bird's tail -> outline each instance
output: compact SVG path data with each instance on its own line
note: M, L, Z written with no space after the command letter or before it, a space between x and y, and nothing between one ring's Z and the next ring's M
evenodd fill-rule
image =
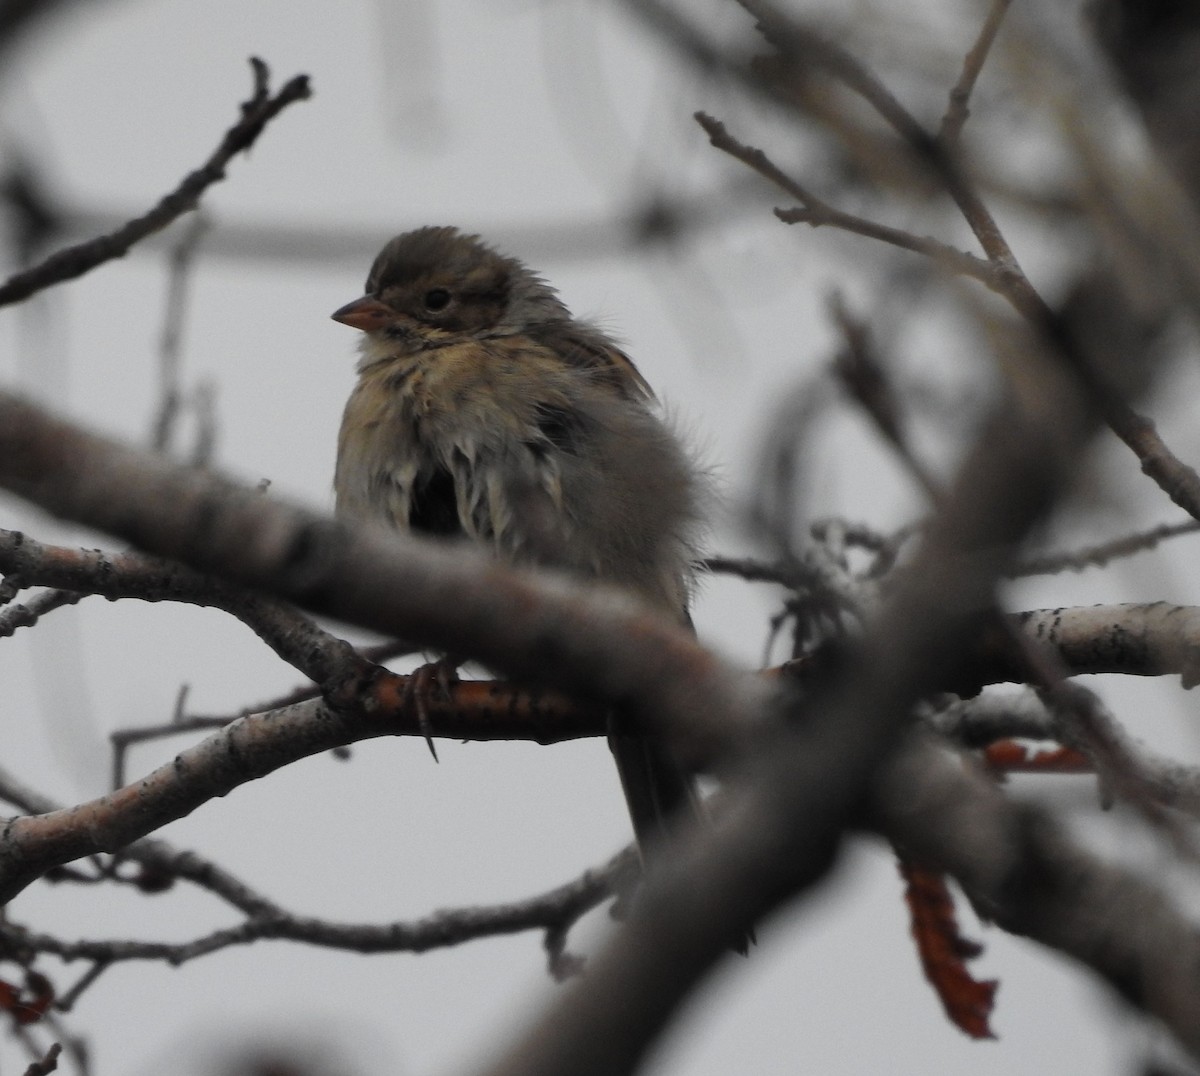
M693 777L671 757L660 742L630 727L630 722L615 711L608 718L608 739L624 792L644 870L649 856L677 827L695 821L708 824L708 816L698 794ZM752 932L732 944L735 950L744 956L755 939Z

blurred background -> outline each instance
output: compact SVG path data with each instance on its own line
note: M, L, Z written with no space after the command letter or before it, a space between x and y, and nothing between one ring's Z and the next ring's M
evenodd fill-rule
M787 198L710 146L691 113L706 109L840 206L972 249L967 231L936 198L890 201L836 144L771 111L687 57L630 5L579 0L344 0L111 0L42 5L0 51L0 203L7 269L141 213L209 155L250 90L249 55L267 60L275 83L309 73L315 96L286 110L204 199L185 275L172 277L172 254L196 224L188 217L124 258L0 313L0 377L103 433L149 445L162 398L165 327L173 327L183 407L171 449L180 459L211 450L211 464L274 495L329 510L336 430L353 378L356 336L328 314L360 293L372 257L391 235L424 224L458 224L541 270L571 308L618 335L714 478L713 553L772 555L798 545L812 520L835 516L889 533L925 511L921 490L827 373L839 342L828 311L835 292L872 325L912 406L914 442L935 474L947 475L996 378L969 314L984 298L969 282L943 280L917 257L833 230L784 226L770 212ZM419 917L440 908L517 900L573 878L628 842L628 820L605 744L443 744L436 766L418 740L380 740L294 765L170 825L162 836L209 856L295 912L360 923ZM892 853L876 839L855 840L826 884L763 927L750 959L730 958L672 1029L649 1070L659 1076L716 1076L733 1072L954 1073L1187 1071L1150 1030L1066 960L962 916L987 947L975 973L1000 980L994 1042L971 1043L948 1023L919 971ZM454 1072L488 1056L555 992L538 936L529 933L421 955L358 956L275 941L229 950L181 966L127 962L107 972L63 1020L84 1041L96 1074L214 1073L250 1054L307 1072ZM299 679L239 623L214 610L88 599L0 642L2 764L65 804L102 793L110 780L110 732L169 720L184 686L188 714L231 714L294 687ZM1070 216L1071 154L1021 64L1052 59L1136 155L1139 133L1110 93L1076 4L1051 13L1014 12L978 89L965 139L1019 259L1051 299L1092 252ZM986 5L932 1L895 7L861 0L843 4L796 3L875 67L922 120L935 127ZM182 885L163 895L37 884L11 905L12 919L67 937L186 939L232 921L219 902ZM1118 445L1099 445L1074 501L1041 539L1051 549L1101 540L1180 516ZM1008 597L1012 609L1129 600L1198 601L1193 537L1103 570L1022 581ZM763 664L780 588L718 576L705 582L693 611L702 640L747 665ZM1197 759L1196 704L1176 683L1110 680L1097 686L1136 736L1181 759ZM1100 820L1094 781L1038 777L1012 786L1061 806L1087 841L1165 875L1169 856L1117 810ZM1195 356L1188 343L1148 408L1183 459L1197 459ZM699 0L681 9L730 50L754 48L753 20L734 3ZM64 544L109 544L0 499L0 525ZM171 759L179 737L133 749L130 778ZM601 911L574 930L569 948L584 954L612 925ZM23 1070L23 1043L0 1034L0 1072ZM55 970L65 987L83 966Z

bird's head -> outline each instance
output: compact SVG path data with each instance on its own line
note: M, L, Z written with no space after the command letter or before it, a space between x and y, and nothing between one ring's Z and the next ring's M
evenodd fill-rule
M332 319L366 332L374 343L409 352L437 346L463 338L520 332L537 323L562 319L570 316L551 288L518 260L499 254L474 235L463 234L453 227L425 227L399 235L386 244L372 264L364 295L335 311Z

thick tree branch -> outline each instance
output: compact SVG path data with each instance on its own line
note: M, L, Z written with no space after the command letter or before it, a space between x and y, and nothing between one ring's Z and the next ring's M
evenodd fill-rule
M1069 381L1045 384L1054 428L1021 414L997 414L975 446L915 558L860 646L846 657L842 675L814 693L795 723L775 735L761 734L727 780L730 809L715 833L688 832L647 878L624 929L590 965L586 983L561 1000L502 1057L480 1070L490 1076L586 1076L633 1071L680 1001L747 925L822 878L874 777L896 743L917 699L964 659L968 643L990 619L993 586L1024 532L1046 511L1089 426L1077 409Z
M50 869L98 852L115 852L211 800L300 759L355 742L386 735L425 736L425 732L406 687L408 679L380 670L350 705L335 709L318 699L238 719L135 782L84 804L10 820L0 833L0 904ZM460 740L517 739L551 742L605 734L605 709L572 703L560 695L514 689L512 685L488 681L461 681L445 699L432 692L427 705L427 717L436 734Z
M324 631L296 609L174 563L134 553L115 553L43 545L20 532L0 530L0 573L24 586L39 585L110 598L134 598L152 602L172 601L219 608L245 623L276 653L329 692L349 677L365 675L369 670L350 645ZM11 634L4 630L6 619L15 627L33 623L29 617L4 617L0 613L0 634Z
M0 485L58 514L118 536L146 550L282 596L314 612L354 621L363 627L478 660L528 682L546 684L608 701L634 702L647 714L661 715L664 727L682 732L680 750L693 761L709 758L746 726L755 724L771 692L751 675L739 672L624 595L596 587L580 588L559 577L513 571L483 554L326 517L266 498L255 491L87 433L10 394L0 392Z
M23 867L14 885L85 854L115 849L195 809L211 798L308 755L381 735L423 735L405 677L367 666L340 641L327 636L292 609L176 565L135 554L110 554L45 546L12 532L0 532L0 568L33 582L89 588L110 597L131 596L217 604L238 614L264 606L305 644L276 648L320 676L339 702L335 710L315 700L247 716L136 783L93 802L21 824ZM1034 640L1050 649L1070 673L1118 672L1135 675L1179 674L1190 684L1200 668L1200 609L1159 604L1028 611L1011 618ZM604 710L552 692L533 691L497 681L461 681L447 695L433 692L424 702L433 735L460 740L523 739L546 743L605 733ZM964 647L969 676L984 684L1025 678L1022 658L1002 636L985 635ZM1157 762L1153 767L1164 802L1180 801L1186 772L1169 773ZM783 566L774 576L793 585L823 585L816 565ZM783 667L783 674L809 677L809 664L800 661ZM943 680L936 687L949 690L954 684ZM1020 724L1007 735L1022 735Z
M619 701L660 722L683 757L696 764L713 758L745 728L758 723L773 690L749 675L739 675L681 631L622 596L514 572L484 556L332 520L271 501L250 490L82 432L12 397L0 393L0 483L49 508L152 550L253 585L268 587L319 612L355 620L363 626L480 660L533 682L548 683L606 701ZM98 849L118 849L157 823L139 812L142 804L166 802L177 818L208 798L286 762L277 741L282 736L293 759L360 735L369 716L319 706L304 724L293 710L237 723L178 759L171 770L66 814L10 821L4 832L5 846L0 855L0 890L11 895L48 866ZM344 702L353 704L362 683L353 678Z

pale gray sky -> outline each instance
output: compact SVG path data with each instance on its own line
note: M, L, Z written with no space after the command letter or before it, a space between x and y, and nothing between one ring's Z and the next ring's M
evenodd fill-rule
M208 155L249 89L248 55L266 58L277 82L301 70L312 75L315 97L286 111L204 202L215 226L193 280L185 341L185 378L217 389L220 466L248 482L269 477L274 492L328 509L337 421L352 381L354 334L327 317L359 292L375 248L397 231L432 222L478 230L543 271L575 312L597 317L620 336L681 427L711 462L735 519L766 424L787 390L830 357L824 302L834 286L868 297L895 259L856 238L787 228L770 217L771 196L664 253L621 249L595 224L625 212L634 188L686 195L744 179L735 164L712 151L689 114L729 104L611 5L582 2L323 3L318 0L130 0L72 12L21 50L4 76L0 133L26 150L71 204L94 213L140 211ZM358 746L350 763L315 757L205 806L162 836L205 853L297 912L372 922L530 895L602 862L630 836L606 746L445 745L435 766L421 742L384 740ZM651 1070L658 1076L784 1073L1007 1076L1045 1070L1109 1075L1127 1071L1128 1023L1103 989L1056 957L963 917L988 947L976 973L1000 979L995 1043L971 1044L946 1022L916 963L893 857L877 841L852 842L834 878L762 930L750 960L730 959L676 1026ZM364 957L275 942L221 953L175 969L130 963L106 974L69 1019L91 1041L96 1074L194 1073L244 1038L272 1037L300 1049L329 1042L363 1072L450 1073L486 1055L558 989L546 978L539 937L530 934L425 955ZM245 628L212 610L91 599L0 645L5 763L64 802L101 791L108 769L103 740L112 728L166 719L182 682L195 712L229 712L298 681ZM154 401L165 278L163 255L137 252L0 319L0 374L109 433L144 442ZM71 936L185 938L231 920L224 908L184 887L157 898L35 885L13 904L15 919ZM892 527L918 506L911 486L851 417L835 423L814 464L813 510ZM702 638L751 665L760 660L772 591L718 580L704 589L695 613ZM1025 586L1014 606L1194 595L1168 567ZM1176 685L1152 685L1136 695L1142 737L1191 757L1197 745ZM329 257L280 263L238 255L248 226L328 232ZM958 360L952 325L905 339L912 367L945 370ZM38 537L96 544L3 500L0 525L25 527ZM1152 522L1175 517L1156 501L1117 500L1104 526L1123 532L1131 504L1154 504ZM753 548L729 519L714 526L714 549L741 553ZM180 742L136 750L132 774L168 760ZM606 927L601 915L572 936L578 950ZM0 1070L23 1064L13 1042L0 1038ZM951 35L938 45L952 56L968 40ZM731 33L748 21L722 12Z

